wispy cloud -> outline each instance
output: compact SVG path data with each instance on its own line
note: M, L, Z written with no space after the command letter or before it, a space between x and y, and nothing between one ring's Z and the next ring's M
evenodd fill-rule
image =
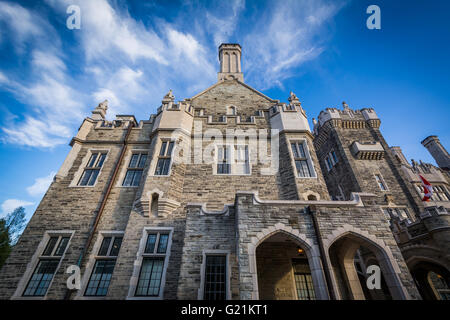
M26 188L28 194L34 197L41 196L45 193L53 180L54 176L55 176L56 172L52 171L49 175L44 177L36 178L34 184Z
M280 2L272 2L269 7L255 23L253 29L245 38L247 53L247 78L254 82L262 89L267 89L274 86L282 86L282 81L293 76L294 69L309 60L316 58L324 49L324 40L327 34L326 29L327 24L339 11L346 2L338 1L333 2L317 0L298 1L287 0Z
M29 206L34 204L33 202L16 199L7 199L1 204L1 208L2 210L1 215L4 216L12 212L12 211L18 207L22 206L24 207Z
M109 99L108 117L112 118L119 113L130 113L147 117L159 106L161 97L172 88L177 98L188 97L215 82L217 69L217 46L222 42L240 42L244 49L244 68L247 80L262 90L275 86L282 86L284 80L292 76L296 68L307 61L315 58L326 48L321 36L328 21L336 15L343 3L322 0L294 1L270 1L261 5L253 14L245 15L247 8L255 9L254 4L239 0L206 4L186 2L178 13L175 20L149 14L144 21L131 15L126 3L106 0L46 0L46 10L31 9L12 3L0 3L0 23L6 26L6 32L0 30L0 44L10 38L16 50L17 60L27 61L18 72L0 69L0 87L9 92L25 107L20 111L9 109L16 116L3 125L1 140L12 144L46 148L68 142L81 121L98 102ZM66 8L73 4L81 6L81 30L69 30L60 24L57 29L47 21L49 12L63 18L67 17ZM7 32L18 35L13 40Z

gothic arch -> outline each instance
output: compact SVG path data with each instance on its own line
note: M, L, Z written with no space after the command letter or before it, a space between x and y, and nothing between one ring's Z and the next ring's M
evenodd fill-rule
M397 262L388 246L381 240L365 231L348 224L344 224L344 225L334 230L327 238L323 240L324 249L328 265L332 266L330 255L330 249L334 243L338 241L348 239L365 246L372 251L375 255L380 265L380 268L387 282L393 299L402 300L410 298L399 277L401 272ZM338 287L336 275L332 267L330 269L332 276L332 282L337 298L342 299ZM356 250L355 248L351 248L352 250Z
M278 223L273 226L264 229L251 238L251 241L248 245L249 268L252 275L253 281L252 299L257 300L259 299L257 271L256 256L256 248L267 239L278 233L283 233L297 242L305 251L306 256L307 256L314 287L316 291L317 300L325 300L329 299L326 287L326 282L324 277L322 265L320 259L320 253L318 247L309 239L307 239L305 235L300 233L299 231L281 223Z

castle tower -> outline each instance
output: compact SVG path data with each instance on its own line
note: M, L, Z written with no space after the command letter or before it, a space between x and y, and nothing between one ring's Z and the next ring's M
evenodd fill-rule
M429 152L435 160L439 167L445 170L450 170L450 155L441 143L437 136L429 136L426 138L421 142L423 146L427 148Z
M236 79L242 82L244 81L243 74L241 70L241 46L238 44L227 44L225 43L220 45L219 50L220 71L218 74L218 82L227 79Z

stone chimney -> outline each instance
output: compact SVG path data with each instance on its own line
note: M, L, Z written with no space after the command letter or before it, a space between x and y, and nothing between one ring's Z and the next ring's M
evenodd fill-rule
M238 44L232 44L224 43L219 46L219 51L220 71L218 74L218 81L229 80L237 79L242 82L244 81L243 74L241 70L241 46Z

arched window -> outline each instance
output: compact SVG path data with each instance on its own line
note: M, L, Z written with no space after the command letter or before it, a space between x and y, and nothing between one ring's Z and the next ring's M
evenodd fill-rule
M317 199L318 198L314 195L310 195L306 198L311 201L316 201Z
M228 106L227 109L227 115L234 115L238 114L236 112L236 107L234 106Z
M159 194L155 193L152 194L151 203L151 214L154 216L158 216L158 206Z

